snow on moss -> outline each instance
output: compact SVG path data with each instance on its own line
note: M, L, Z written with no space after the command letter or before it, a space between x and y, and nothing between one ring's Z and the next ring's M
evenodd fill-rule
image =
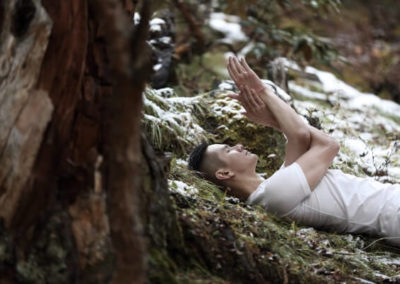
M312 81L304 79L299 79L289 82L289 88L294 98L294 105L299 113L305 116L317 117L321 123L322 129L337 140L341 144L341 149L332 166L359 176L372 176L377 180L384 182L395 182L400 183L400 147L399 143L400 137L400 105L368 93L363 93L345 83L332 74L312 67L306 67L304 72L316 76L317 80Z
M171 88L166 88L158 90L153 90L148 88L144 93L144 115L142 121L146 131L152 142L154 147L163 151L170 151L182 154L187 153L188 148L200 143L202 141L208 139L207 134L199 124L198 119L194 113L196 109L200 111L199 98L195 97L190 98L174 97L174 92Z
M198 189L192 186L178 180L174 180L168 179L168 183L169 187L170 190L180 194L184 196L191 197L189 196L195 195L198 193Z

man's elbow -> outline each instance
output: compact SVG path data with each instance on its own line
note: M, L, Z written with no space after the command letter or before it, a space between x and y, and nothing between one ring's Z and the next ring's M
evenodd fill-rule
M336 155L340 150L340 145L335 139L331 138L330 140L329 147L336 157Z
M296 140L300 143L304 145L305 145L309 146L311 142L311 132L307 129L302 129L301 131L300 129L296 135Z
M311 142L311 132L307 129L300 129L295 132L291 133L290 132L290 137L288 134L287 139L288 141L292 141L292 144L306 146L307 150L310 146Z

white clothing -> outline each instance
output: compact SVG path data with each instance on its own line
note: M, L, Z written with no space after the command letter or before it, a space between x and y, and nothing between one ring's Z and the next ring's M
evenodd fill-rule
M371 178L362 178L343 173L342 171L329 169L315 189L311 191L308 182L300 165L295 162L287 167L282 168L260 184L258 188L247 198L247 204L261 204L268 212L291 219L301 224L339 233L364 233L377 236L386 237L388 242L400 246L400 184L384 184L376 181Z

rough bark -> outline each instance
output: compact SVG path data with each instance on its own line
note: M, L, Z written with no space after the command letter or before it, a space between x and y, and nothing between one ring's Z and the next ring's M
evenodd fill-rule
M127 31L130 21L119 2L115 0L98 0L93 2L104 25L105 36L107 41L114 88L112 96L106 97L104 106L106 115L104 122L106 181L108 208L111 230L111 235L116 253L116 269L113 276L113 283L144 283L146 276L145 272L143 231L138 215L139 200L136 199L140 192L141 184L140 124L142 105L142 94L149 69L149 58L145 52L146 48L145 43L150 13L148 1L144 3L141 13L141 22L136 30Z
M0 3L0 203L0 244L7 247L6 254L0 254L0 278L7 283L22 282L36 283L44 280L50 283L107 283L113 275L116 283L144 282L146 278L142 235L135 196L140 190L141 155L140 138L141 95L148 70L143 49L147 28L146 15L140 30L131 30L130 16L134 11L136 2L70 0L66 1L36 0L7 0ZM94 15L100 11L107 12L113 12L100 21ZM115 6L101 6L107 2ZM107 50L106 37L111 48ZM118 32L109 36L110 31ZM94 9L96 3L100 8Z
M24 238L27 231L31 229L38 220L44 216L50 203L54 203L57 191L57 181L62 171L64 176L69 175L67 169L76 164L70 153L70 146L77 148L73 143L73 125L76 108L81 96L81 89L88 41L87 28L87 1L71 1L59 2L49 1L43 1L43 6L52 18L53 24L51 35L42 66L40 66L40 75L37 82L37 88L46 91L49 95L54 107L53 115L45 136L44 141L41 145L30 179L24 190L24 194L19 202L16 214L11 225L16 234Z
M44 132L52 114L53 106L46 92L39 90L36 86L40 69L47 45L51 27L51 20L39 1L14 1L10 0L3 3L4 12L3 27L0 38L0 99L1 105L0 114L0 216L9 228L17 212L18 203L24 194L22 194L25 185L30 175Z

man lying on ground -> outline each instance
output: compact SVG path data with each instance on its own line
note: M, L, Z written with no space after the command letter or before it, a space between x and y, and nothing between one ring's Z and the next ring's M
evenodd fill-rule
M396 246L400 246L400 184L384 184L371 179L352 176L339 170L328 169L339 150L339 144L331 137L312 126L306 124L292 108L266 87L244 59L238 60L231 56L228 63L228 72L240 90L240 94L231 94L230 97L238 100L246 110L245 114L251 121L283 132L287 139L284 163L281 168L265 180L256 173L257 155L249 152L240 144L233 146L222 144L201 144L194 149L189 158L189 168L196 171L209 180L228 189L230 194L250 204L261 204L267 212L296 221L297 223L339 233L363 233L374 236L379 236Z

